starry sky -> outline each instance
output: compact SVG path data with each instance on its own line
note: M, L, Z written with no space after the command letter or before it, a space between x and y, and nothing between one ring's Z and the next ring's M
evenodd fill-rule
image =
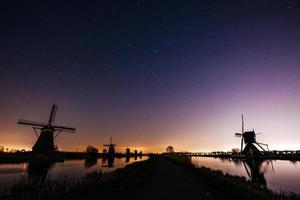
M120 152L127 146L148 152L161 152L169 145L173 145L176 151L198 151L229 150L240 145L240 140L234 137L234 133L241 130L241 114L245 114L246 130L254 129L262 134L257 136L258 141L269 144L270 149L300 149L300 1L292 0L271 1L265 0L237 1L225 0L182 1L168 0L89 1L79 0L70 1L54 0L48 1L2 0L0 7L0 144L7 147L30 149L37 139L31 127L15 124L19 118L23 118L41 122L47 121L52 104L59 105L55 124L76 127L76 133L63 133L55 140L61 150L81 150L89 144L101 148L102 144L108 142L111 135Z

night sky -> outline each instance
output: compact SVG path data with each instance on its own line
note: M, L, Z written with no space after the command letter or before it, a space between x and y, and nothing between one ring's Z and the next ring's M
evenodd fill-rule
M254 129L262 134L258 136L258 141L269 144L270 149L300 149L300 8L299 1L286 0L274 1L258 0L244 1L215 0L199 1L150 1L146 0L110 1L66 1L58 0L40 1L2 0L0 7L0 144L9 147L30 149L37 138L30 126L17 125L17 119L22 118L38 121L47 121L52 104L59 106L55 124L77 127L76 133L64 133L57 138L56 142L61 150L81 150L89 144L100 147L112 137L121 152L127 145L148 152L161 152L169 145L173 145L175 150L200 151L227 150L240 146L240 140L234 137L234 133L241 130L241 114L245 114L246 130Z

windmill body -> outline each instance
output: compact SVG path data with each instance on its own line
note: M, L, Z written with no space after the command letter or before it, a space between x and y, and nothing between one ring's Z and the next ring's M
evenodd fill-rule
M109 144L105 144L102 146L107 147L108 147L108 155L110 156L114 156L115 154L115 148L116 144L112 144L112 136L110 139L110 143Z
M245 144L245 148L242 151L242 153L246 155L249 154L254 155L252 154L257 155L262 155L262 152L254 145L257 144L256 138L256 134L254 130L252 131L250 131L244 132L242 136Z
M247 131L249 132L244 132L242 136L244 140L245 146L245 147L242 151L243 154L248 155L246 154L257 155L262 155L262 152L254 145L259 143L256 142L256 135L254 131Z
M32 151L35 152L51 152L55 151L54 144L54 132L55 130L51 127L46 127L41 129L41 132L36 142L32 148Z
M75 128L71 128L67 127L53 125L55 119L55 115L57 110L57 106L53 104L48 123L35 122L27 120L20 119L17 124L28 125L32 126L38 138L36 142L32 148L32 152L37 153L48 153L53 152L56 150L54 142L54 138L55 138L62 132L75 132ZM41 132L38 134L37 130Z
M256 135L254 131L246 131L248 132L244 132L243 135L244 141L246 145L252 143L256 143Z
M268 145L266 144L261 143L257 142L256 137L257 134L256 134L254 130L250 131L244 131L244 119L242 114L242 133L235 133L236 138L237 137L241 137L241 154L246 155L256 156L260 156L264 154L267 151L260 145L265 145L268 149ZM245 146L243 149L243 145L245 144Z
M130 153L130 148L127 147L126 150L126 156L130 156L131 152Z
M115 153L115 149L114 145L110 145L109 147L108 154L110 155L114 155Z

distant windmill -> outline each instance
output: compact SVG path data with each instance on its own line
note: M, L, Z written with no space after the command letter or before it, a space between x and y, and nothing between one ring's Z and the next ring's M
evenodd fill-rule
M111 143L102 145L105 147L109 147L108 151L108 155L111 156L113 156L115 153L115 148L116 144L112 144L112 137L110 137L110 142Z
M126 147L125 151L126 149L126 156L130 156L131 152L130 153L130 148L128 147Z
M53 125L55 118L57 110L57 105L54 104L51 111L50 116L48 123L45 123L37 122L21 119L17 122L18 124L34 126L33 127L38 139L32 148L32 151L38 153L44 153L53 152L57 149L56 148L54 144L54 139L62 132L69 132L73 133L77 129L66 127ZM40 130L40 134L37 133L37 130Z
M236 138L237 137L241 137L241 154L247 155L248 154L254 155L253 154L263 155L264 154L262 153L267 151L260 145L262 145L266 146L268 151L269 151L268 146L267 144L257 142L256 139L256 135L257 135L254 130L250 131L244 131L244 118L242 114L242 132L240 133L235 133ZM245 147L243 150L243 145L245 142ZM256 147L258 147L263 151L261 151Z

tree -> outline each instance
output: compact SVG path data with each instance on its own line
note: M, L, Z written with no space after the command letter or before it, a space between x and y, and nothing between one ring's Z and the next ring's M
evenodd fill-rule
M240 151L239 148L232 148L232 154L239 154Z
M88 145L86 149L86 152L89 153L98 153L98 149L90 145Z
M174 153L174 148L172 146L168 146L166 149L166 152L169 153Z

